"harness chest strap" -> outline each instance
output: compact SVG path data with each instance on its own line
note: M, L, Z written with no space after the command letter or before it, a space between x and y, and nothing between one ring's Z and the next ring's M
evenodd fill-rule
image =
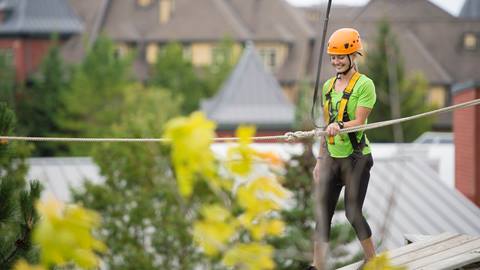
M347 106L348 101L350 97L354 87L361 75L359 72L355 72L351 78L346 88L344 89L342 98L339 105L337 117L337 122L343 121L344 114ZM331 93L333 89L334 85L336 81L336 78L331 78L328 90L326 94L326 100L324 106L324 114L325 122L329 124L335 120L330 118L331 104ZM334 137L329 135L329 143L334 145Z

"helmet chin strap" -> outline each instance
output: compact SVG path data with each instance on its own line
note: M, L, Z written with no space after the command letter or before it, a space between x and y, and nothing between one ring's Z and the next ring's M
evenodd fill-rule
M354 64L353 66L352 61L350 55L347 55L349 62L349 68L346 70L342 72L337 72L337 76L336 74L337 79L339 79L341 75L346 75L353 67L354 69Z

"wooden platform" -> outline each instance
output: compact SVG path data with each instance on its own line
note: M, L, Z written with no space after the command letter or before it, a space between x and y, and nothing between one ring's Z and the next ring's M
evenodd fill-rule
M404 266L408 269L427 270L439 270L456 269L462 267L467 267L463 269L480 269L480 236L472 236L453 233L444 233L436 236L427 237L397 249L388 252L390 258L393 265L400 266ZM358 269L361 263L360 262L340 268L342 270L354 270Z

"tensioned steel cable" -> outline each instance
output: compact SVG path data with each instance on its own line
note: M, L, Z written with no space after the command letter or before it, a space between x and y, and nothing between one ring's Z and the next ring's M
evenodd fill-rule
M332 3L332 0L328 0L327 8L323 27L322 37L320 45L319 57L317 66L317 70L315 83L314 90L312 106L311 111L311 120L313 124L316 128L320 128L320 127L316 125L315 116L315 109L318 98L318 92L319 88L320 80L321 69L323 61L323 57L325 46L326 35L327 33L331 7Z

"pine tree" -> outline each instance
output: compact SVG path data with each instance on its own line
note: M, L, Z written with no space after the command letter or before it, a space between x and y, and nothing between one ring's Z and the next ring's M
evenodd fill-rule
M225 37L215 49L213 57L213 63L207 67L207 71L204 76L207 86L207 94L202 98L207 98L212 96L216 94L220 89L222 85L228 77L238 60L240 53L240 49L236 51L234 40L229 37Z
M17 114L19 118L19 125L23 130L22 134L26 134L30 136L57 136L63 132L56 121L56 116L62 110L61 107L60 97L62 96L67 84L67 77L66 66L63 62L60 55L60 49L55 38L53 44L44 58L37 74L33 79L33 85L24 92L25 96L19 105L17 110ZM58 143L38 143L33 154L39 156L52 156L64 154L69 151L66 144Z
M426 79L420 72L410 77L406 76L400 49L397 44L396 38L390 27L388 21L381 21L378 25L378 31L376 40L372 48L367 51L365 64L359 68L375 82L377 97L377 101L373 110L369 117L369 122L375 122L388 120L399 117L405 117L420 113L434 109L434 106L425 102L428 92ZM434 118L422 118L417 120L411 121L401 124L401 128L400 141L411 141L432 127ZM369 140L376 142L389 142L394 141L394 126L368 131ZM397 116L392 110L395 106L399 106Z
M35 201L40 198L41 187L38 181L30 182L28 189L25 177L28 169L25 159L28 155L31 149L29 146L23 143L9 142L4 141L0 145L0 250L0 269L10 269L12 265L17 259L22 257L32 262L37 260L37 252L31 242L31 232L37 221L38 217L34 205ZM15 119L14 113L9 109L5 103L0 103L0 131L2 135L12 135L14 127Z
M184 57L182 45L178 43L170 43L160 51L156 62L153 67L153 73L149 83L153 86L160 87L171 92L172 96L176 97L180 97L183 99L181 110L183 114L188 114L198 109L200 99L206 96L206 85L197 74L193 66L192 62Z
M60 111L56 114L56 120L62 130L72 136L91 137L111 136L109 127L118 120L118 116L121 112L120 106L123 102L126 90L132 82L131 69L132 57L119 58L115 52L115 45L112 40L102 35L89 50L86 57L79 66L74 68L73 75L66 89L62 91L60 99L61 103ZM69 144L71 153L75 155L84 155L89 153L91 145L83 144Z
M192 212L179 195L164 147L158 143L136 144L95 144L94 158L106 180L103 184L86 183L83 189L74 191L74 200L96 211L102 216L101 238L111 251L102 258L105 264L111 269L194 269L194 265L199 262L199 253L193 243L189 230L192 220ZM149 88L145 89L129 89L128 94L119 117L120 121L111 127L112 136L141 137L161 137L165 121L179 113L180 101L171 97L167 90Z
M13 65L13 56L10 52L6 51L0 51L0 102L6 102L12 109L15 104L15 82L14 77L15 79L15 73Z
M200 100L213 96L220 88L223 83L230 73L238 59L238 53L235 49L233 40L226 36L213 51L213 60L211 65L199 68L194 66L191 60L185 57L182 45L178 43L170 43L160 51L156 62L153 67L152 75L149 83L154 86L159 87L171 92L174 97L181 97L183 100L181 109L183 114L188 114L199 109Z

